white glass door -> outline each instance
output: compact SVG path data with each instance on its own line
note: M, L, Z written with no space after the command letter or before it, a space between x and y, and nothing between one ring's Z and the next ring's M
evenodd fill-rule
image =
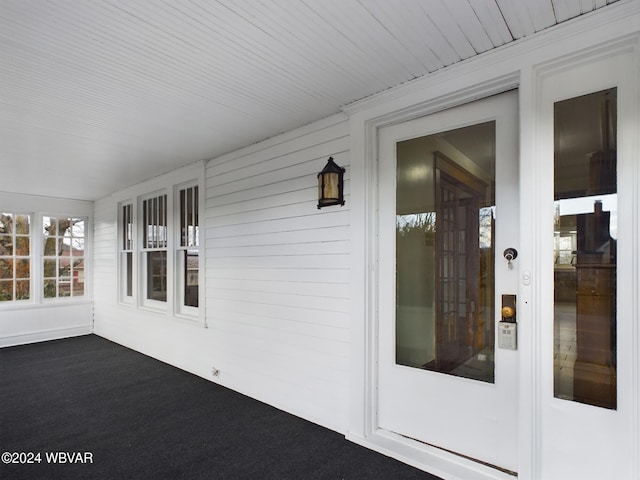
M519 205L517 92L513 91L379 130L379 248L378 269L379 327L378 427L510 472L517 470L517 424L518 392L517 308L518 276ZM504 294L517 312L507 325L500 323ZM509 262L502 254L513 247Z

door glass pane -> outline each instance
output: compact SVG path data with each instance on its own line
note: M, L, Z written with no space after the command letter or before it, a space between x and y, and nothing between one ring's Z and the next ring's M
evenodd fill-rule
M616 254L617 230L616 130L616 88L558 102L554 105L554 193L555 197L554 244L554 397L612 409L616 409Z
M494 325L495 137L495 121L479 124L397 143L396 228L396 364L454 375L492 383L494 379Z

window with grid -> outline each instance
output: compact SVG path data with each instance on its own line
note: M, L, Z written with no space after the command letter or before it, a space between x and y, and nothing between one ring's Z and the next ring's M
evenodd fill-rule
M133 302L133 266L134 244L133 235L134 229L133 206L132 202L121 205L120 218L121 227L120 232L120 264L121 286L121 300L128 303Z
M145 279L145 295L147 300L162 302L167 302L167 195L165 194L143 200L142 205L143 228L142 249Z
M199 215L201 189L196 175L188 177L184 175L177 181L165 184L164 188L151 192L140 191L138 196L122 199L118 204L117 238L118 272L119 283L118 292L120 303L204 322L204 317L199 308L200 297L199 293L201 270Z
M68 297L80 297L85 295L85 230L86 220L81 218L44 216L42 225L43 229L43 297L46 299Z
M178 289L180 302L178 308L181 313L188 313L190 308L198 307L199 273L199 229L198 206L198 185L179 189L178 215L179 221L179 240L177 248L177 275Z
M1 212L0 217L0 302L10 302L30 299L31 281L31 266L30 255L31 251L30 236L30 226L31 220L29 215Z

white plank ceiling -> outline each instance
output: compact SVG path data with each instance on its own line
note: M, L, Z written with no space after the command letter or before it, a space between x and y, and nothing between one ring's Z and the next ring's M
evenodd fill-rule
M0 191L93 200L140 181L195 161L211 158L338 112L342 106L607 5L611 0L153 0L0 0Z

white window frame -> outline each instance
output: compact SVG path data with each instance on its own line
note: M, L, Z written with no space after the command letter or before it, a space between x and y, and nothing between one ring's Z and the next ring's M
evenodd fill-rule
M33 303L34 299L34 263L33 259L34 251L34 222L36 216L32 213L25 213L5 210L0 212L0 214L7 213L13 216L14 222L16 217L20 216L24 216L28 217L29 226L29 230L28 234L18 234L15 230L10 234L2 234L3 236L12 235L14 247L12 255L2 255L0 259L6 260L9 259L13 261L13 277L10 279L3 279L3 281L12 281L12 300L0 301L0 305L18 305L28 303ZM16 268L16 261L28 259L29 267L29 278L19 278L15 276ZM29 297L25 299L16 299L16 281L29 281ZM29 246L29 256L17 255L16 249L17 237L28 238Z
M202 268L201 243L200 238L202 230L199 224L201 216L199 211L202 204L200 197L201 189L198 181L191 181L175 186L174 201L174 207L175 275L174 281L175 291L175 315L198 319L200 313L200 306L202 301L201 290L202 280L201 276ZM198 307L185 305L185 293L188 280L185 274L185 255L187 251L197 251L198 261L197 279L198 297ZM194 220L197 219L196 232L192 232L192 235L187 234L187 238L186 242L182 241L181 209L183 208L181 200L181 192L190 190L195 189L192 201Z
M171 280L173 276L172 262L169 253L172 249L172 213L171 205L173 200L170 190L162 189L138 198L137 207L138 212L137 219L139 266L138 285L139 303L141 307L163 312L170 311L169 307L172 303L172 295ZM149 279L149 256L156 252L164 252L165 256L165 300L148 298ZM145 245L149 232L144 233L148 225L145 225L145 202L149 201L153 203L154 199L160 199L156 205L159 209L154 212L153 207L149 211L155 216L152 220L154 226L164 228L164 233L159 230L155 231L152 236L161 241L160 245L149 246ZM161 205L164 201L164 212L160 211ZM164 213L164 219L158 218L160 213Z
M137 297L137 271L136 252L137 230L136 226L137 216L137 209L134 200L126 200L118 203L118 226L117 230L118 242L118 261L119 269L118 273L119 291L119 297L120 303L128 305L134 305ZM127 281L129 274L131 279L131 288L129 294ZM123 211L128 206L128 212ZM129 256L130 262L126 261ZM130 229L126 227L130 225Z
M162 316L190 324L200 325L206 328L206 316L204 310L204 265L205 239L203 226L199 226L198 251L198 307L181 306L184 301L184 283L182 271L183 263L179 258L180 254L184 255L180 246L180 218L179 214L180 190L198 186L198 220L204 222L204 207L205 161L199 161L176 170L122 190L113 196L114 204L113 208L117 208L115 226L117 240L113 247L113 254L117 267L116 295L120 306L139 310L149 314ZM155 249L145 245L143 208L145 200L151 199L160 195L166 195L166 248ZM166 251L166 300L146 299L148 286L147 269L149 251ZM126 295L126 266L123 262L124 253L129 250L123 249L123 206L129 204L133 206L133 290L133 299Z
M50 213L48 212L38 215L38 220L37 227L39 228L40 240L40 245L38 259L40 263L38 267L39 273L39 280L38 284L39 292L37 297L41 302L46 303L52 302L85 301L91 298L90 285L89 286L91 276L89 251L91 239L90 234L91 228L90 217L83 215L75 215L67 213ZM70 294L65 296L60 296L60 284L59 269L60 259L65 257L59 254L56 247L56 255L45 255L45 246L46 238L44 234L45 218L65 219L80 220L84 223L83 230L83 253L81 257L74 256L72 251L70 251L69 259L79 258L83 258L83 293L80 295L74 295L73 290L73 273L71 274L70 287ZM56 293L55 297L45 297L44 290L47 280L55 279ZM45 277L45 261L55 260L56 264L56 277ZM56 231L56 243L58 238L65 238ZM75 271L70 260L71 272Z

